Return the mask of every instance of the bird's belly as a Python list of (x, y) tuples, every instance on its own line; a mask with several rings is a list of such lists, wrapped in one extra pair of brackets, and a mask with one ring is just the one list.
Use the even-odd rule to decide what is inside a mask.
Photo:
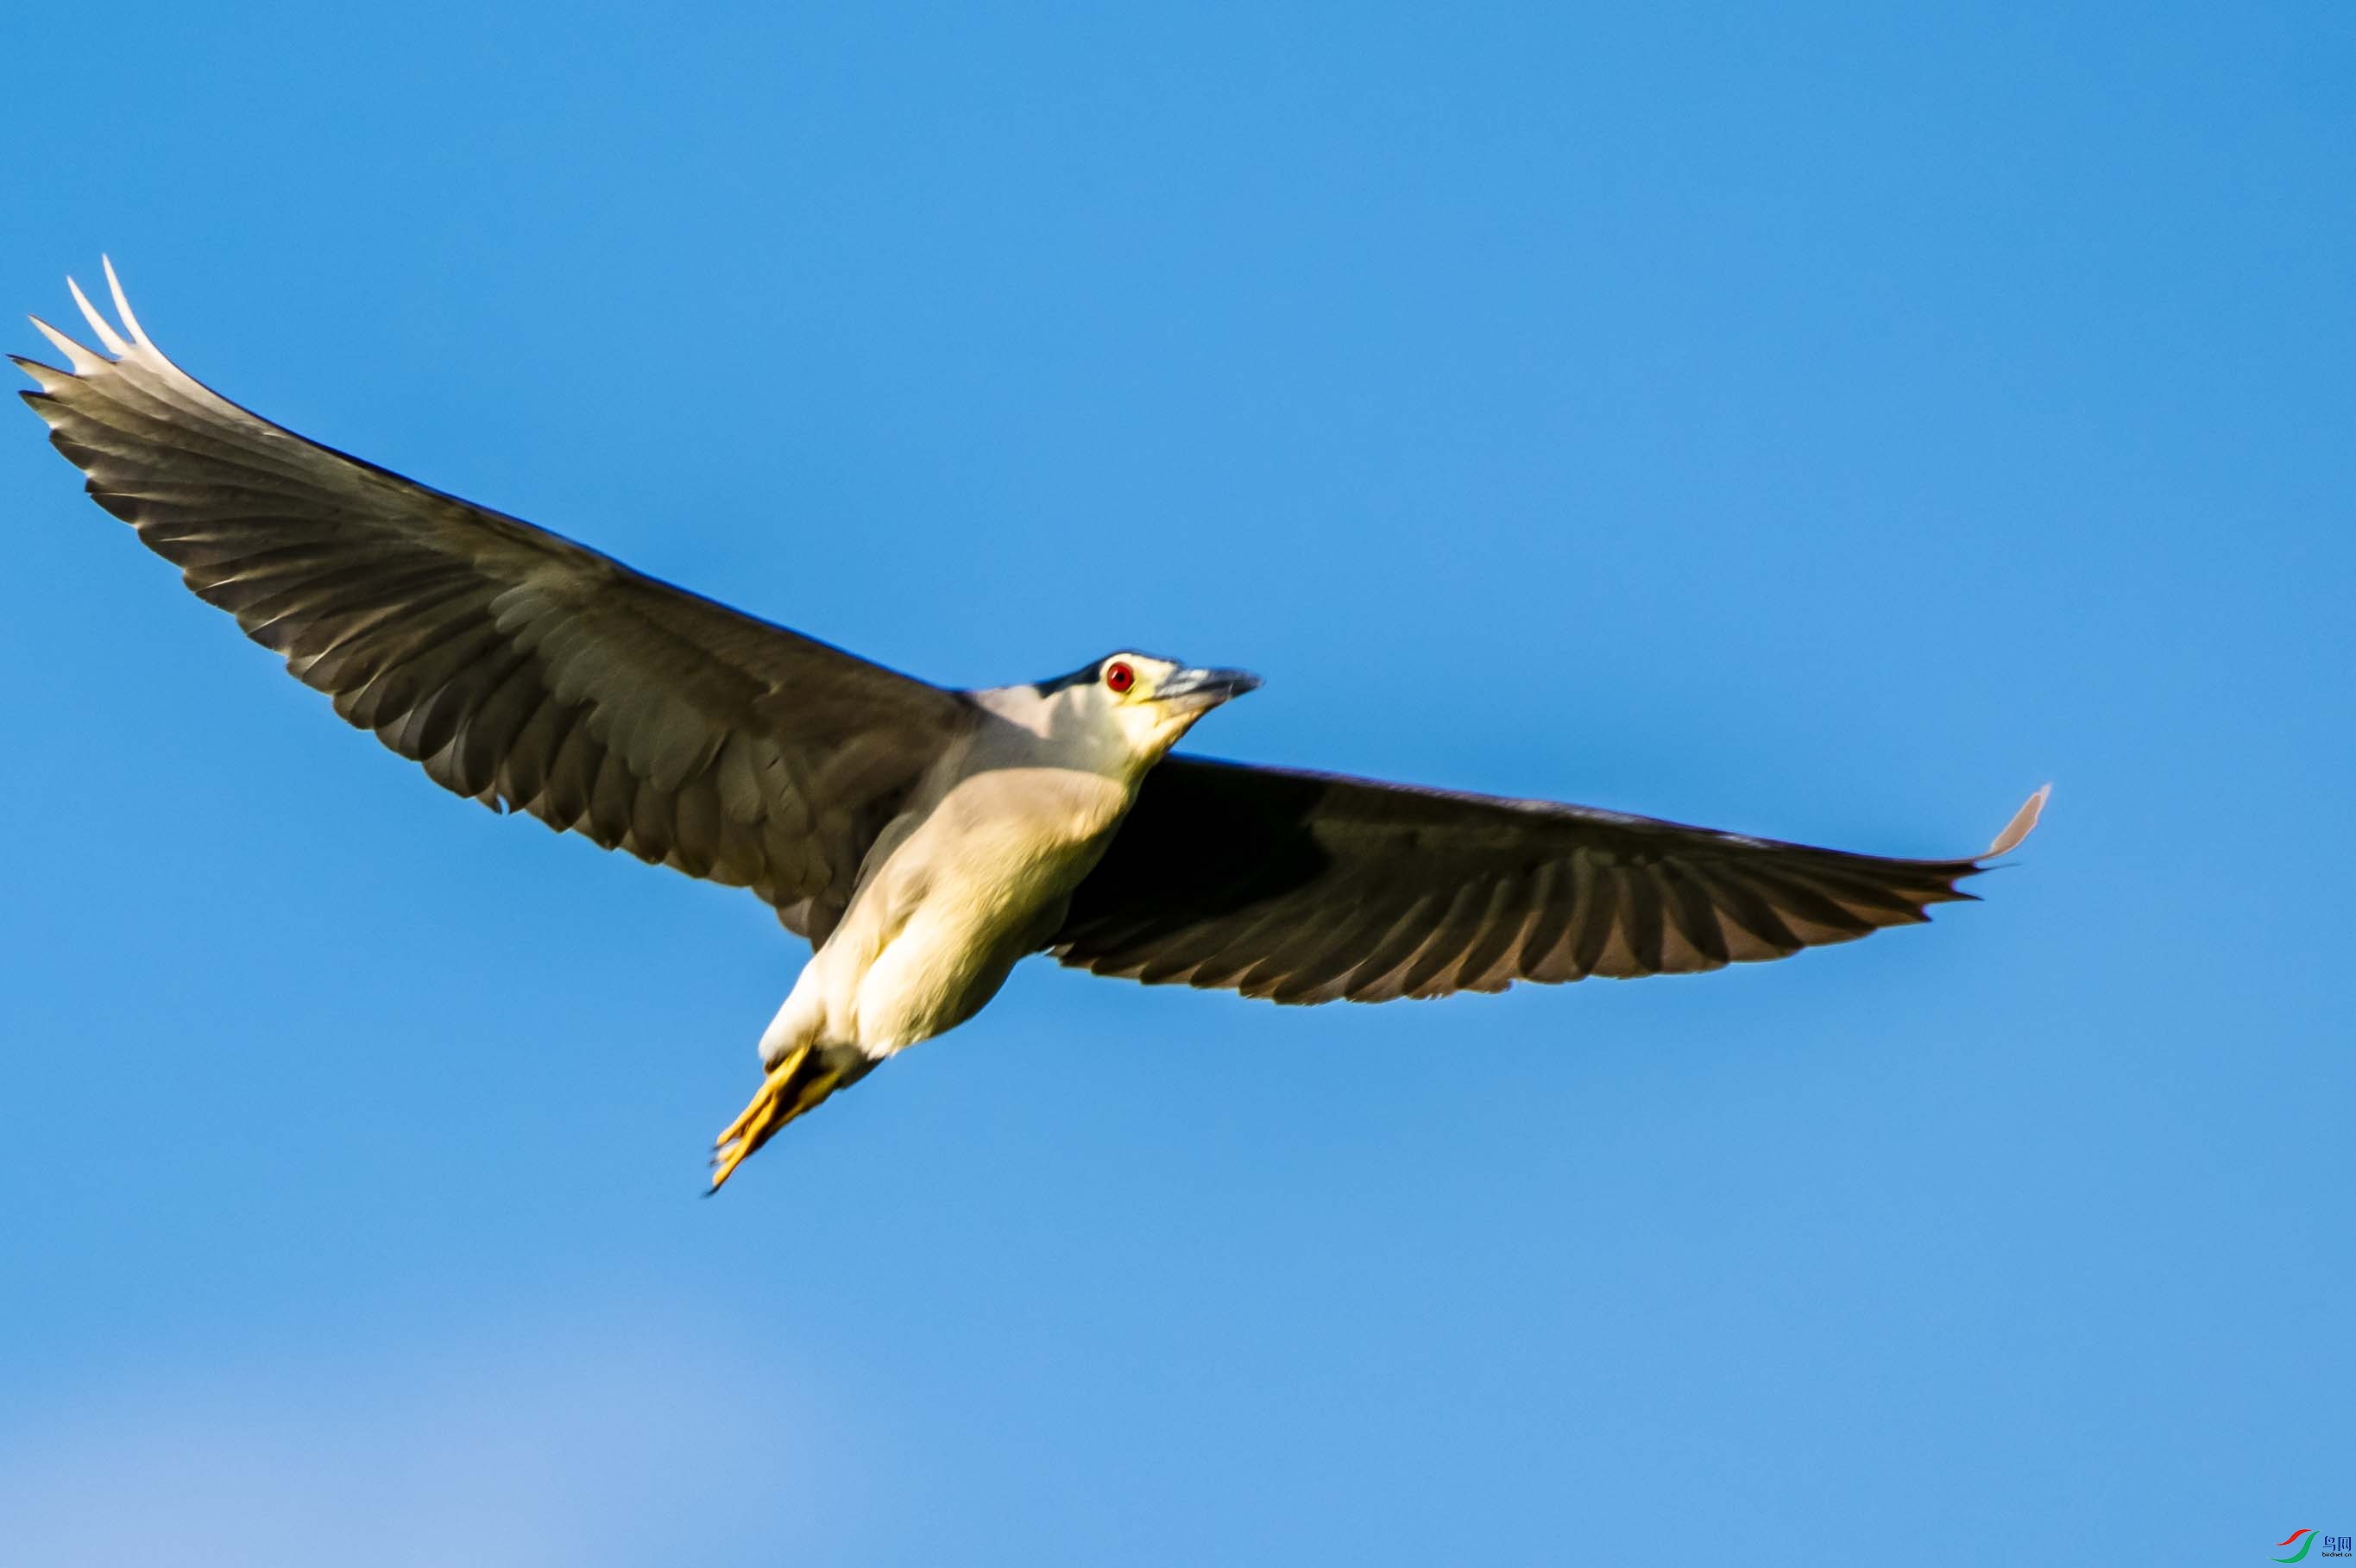
[(858, 983), (855, 1008), (858, 1043), (874, 1054), (886, 1054), (948, 1030), (969, 1019), (997, 993), (1015, 963), (1044, 941), (1046, 920), (1099, 856), (1100, 845), (1078, 845), (1007, 857), (971, 857), (952, 875), (935, 868)]
[(857, 1040), (872, 1054), (888, 1054), (945, 1031), (964, 1021), (993, 997), (1022, 954), (1020, 947), (993, 933), (919, 916), (883, 951), (860, 981), (855, 1005)]

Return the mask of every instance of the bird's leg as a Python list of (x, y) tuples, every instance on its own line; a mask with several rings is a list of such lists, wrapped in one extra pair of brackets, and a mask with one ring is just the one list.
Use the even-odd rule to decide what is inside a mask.
[(841, 1069), (829, 1066), (809, 1042), (791, 1050), (768, 1074), (747, 1105), (716, 1139), (711, 1190), (716, 1192), (742, 1162), (787, 1125), (827, 1098), (844, 1080)]

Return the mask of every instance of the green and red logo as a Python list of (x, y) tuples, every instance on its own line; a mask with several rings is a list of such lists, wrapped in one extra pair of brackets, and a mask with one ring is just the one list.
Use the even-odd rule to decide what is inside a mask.
[(2320, 1548), (2314, 1553), (2319, 1560), (2356, 1558), (2356, 1536), (2349, 1533), (2319, 1533), (2311, 1529), (2300, 1529), (2276, 1544), (2277, 1549), (2296, 1544), (2297, 1550), (2290, 1555), (2272, 1558), (2273, 1563), (2287, 1564), (2300, 1563), (2308, 1558), (2311, 1549)]

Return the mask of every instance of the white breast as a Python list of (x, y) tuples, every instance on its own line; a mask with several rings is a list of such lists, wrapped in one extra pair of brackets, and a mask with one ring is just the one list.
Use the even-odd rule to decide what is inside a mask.
[(845, 921), (813, 965), (865, 963), (835, 977), (856, 1042), (872, 1055), (888, 1054), (961, 1023), (993, 996), (1016, 961), (1043, 941), (1065, 898), (1098, 860), (1127, 807), (1131, 791), (1126, 782), (1068, 769), (1017, 766), (985, 769), (957, 781), (872, 869)]

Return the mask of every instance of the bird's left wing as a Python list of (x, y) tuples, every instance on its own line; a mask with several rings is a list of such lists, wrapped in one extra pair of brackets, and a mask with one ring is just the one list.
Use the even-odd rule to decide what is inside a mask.
[(2046, 793), (2032, 796), (1984, 856), (1942, 860), (1888, 859), (1764, 840), (1586, 807), (1407, 787), (1358, 779), (1179, 757), (1155, 767), (1102, 860), (1076, 891), (1049, 949), (1065, 963), (1111, 976), (1228, 989), (1284, 1003), (1371, 1001), (1505, 989), (1515, 979), (1550, 982), (1695, 971), (1773, 957), (1924, 919), (1928, 904), (1973, 898), (1955, 885), (2027, 836)]
[(41, 389), (23, 393), (100, 505), (134, 525), (144, 543), (178, 566), (188, 587), (285, 658), (289, 670), (446, 788), (706, 879), (754, 888), (796, 930), (821, 938), (847, 899), (860, 861), (895, 799), (975, 716), (968, 699), (656, 580), (582, 545), (311, 442), (230, 402), (174, 367), (142, 332), (109, 268), (120, 332), (74, 291), (103, 355), (37, 321), (70, 368), (15, 358)]

